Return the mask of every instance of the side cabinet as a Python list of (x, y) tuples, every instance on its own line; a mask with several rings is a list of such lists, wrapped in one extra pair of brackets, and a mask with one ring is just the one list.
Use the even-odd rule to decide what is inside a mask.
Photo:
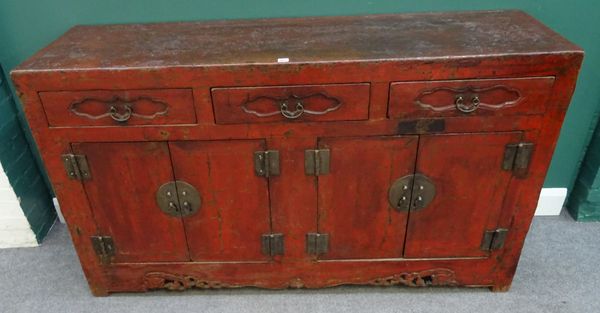
[(80, 143), (71, 145), (80, 165), (84, 162), (86, 177), (83, 182), (100, 236), (94, 236), (92, 240), (99, 238), (110, 241), (111, 249), (110, 262), (118, 263), (192, 261), (245, 262), (252, 261), (268, 261), (270, 253), (262, 253), (261, 238), (271, 234), (268, 183), (268, 178), (256, 176), (253, 155), (265, 151), (265, 142), (261, 140), (235, 140), (231, 141), (205, 141), (126, 143)]
[(116, 292), (250, 287), (271, 288), (318, 288), (342, 285), (490, 287), (497, 292), (509, 289), (578, 74), (583, 51), (521, 11), (488, 11), (394, 15), (122, 25), (83, 26), (74, 28), (13, 71), (12, 76), (90, 286), (95, 296)]

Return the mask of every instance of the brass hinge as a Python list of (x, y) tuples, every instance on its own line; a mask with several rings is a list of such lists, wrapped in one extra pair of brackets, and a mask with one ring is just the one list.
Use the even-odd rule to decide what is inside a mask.
[(93, 248), (95, 252), (98, 256), (102, 264), (109, 264), (112, 258), (115, 254), (115, 249), (114, 245), (113, 238), (109, 236), (91, 236), (91, 240)]
[(267, 177), (276, 176), (280, 175), (279, 156), (279, 151), (273, 150), (269, 150), (265, 151), (258, 151), (254, 152), (254, 158), (255, 172), (257, 176)]
[(308, 175), (312, 175), (316, 176), (328, 174), (330, 166), (330, 149), (311, 149), (309, 150), (305, 150), (305, 173)]
[(499, 229), (486, 231), (485, 230), (481, 245), (481, 250), (486, 251), (491, 251), (501, 249), (504, 245), (508, 229), (500, 228)]
[(522, 142), (518, 143), (507, 144), (505, 148), (504, 156), (502, 166), (502, 170), (513, 171), (522, 171), (526, 170), (529, 166), (530, 161), (533, 153), (534, 143)]
[(284, 238), (283, 234), (279, 233), (271, 233), (269, 234), (263, 234), (261, 238), (262, 249), (262, 253), (269, 256), (282, 255), (284, 254)]
[(67, 154), (63, 154), (61, 157), (67, 174), (70, 179), (77, 180), (86, 180), (91, 179), (91, 175), (88, 164), (87, 159), (85, 155)]
[(329, 244), (329, 234), (323, 233), (306, 233), (306, 253), (313, 255), (317, 255), (324, 254), (328, 252)]

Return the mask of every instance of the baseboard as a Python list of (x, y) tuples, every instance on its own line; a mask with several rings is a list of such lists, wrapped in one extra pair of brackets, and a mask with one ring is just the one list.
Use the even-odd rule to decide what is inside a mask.
[(567, 188), (543, 188), (540, 194), (537, 208), (535, 212), (535, 216), (555, 216), (560, 215), (566, 199), (567, 193)]

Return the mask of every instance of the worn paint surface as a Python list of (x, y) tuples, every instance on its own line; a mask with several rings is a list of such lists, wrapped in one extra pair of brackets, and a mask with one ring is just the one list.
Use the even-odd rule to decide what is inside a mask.
[[(277, 20), (267, 27), (268, 21), (240, 21), (208, 23), (228, 30), (231, 50), (218, 55), (211, 52), (194, 54), (174, 48), (164, 55), (136, 40), (134, 34), (149, 27), (157, 37), (193, 39), (199, 48), (216, 39), (193, 35), (187, 28), (208, 28), (203, 24), (175, 24), (88, 27), (76, 29), (13, 71), (13, 78), (24, 103), (24, 108), (59, 198), (66, 204), (65, 215), (92, 291), (99, 295), (120, 291), (136, 291), (180, 285), (217, 287), (246, 285), (270, 288), (299, 287), (317, 288), (342, 284), (491, 286), (495, 290), (505, 290), (509, 287), (574, 86), (583, 52), (521, 11)], [(223, 102), (213, 101), (211, 88), (308, 85), (324, 86), (351, 83), (370, 84), (369, 97), (362, 97), (361, 108), (368, 108), (368, 120), (324, 119), (311, 120), (308, 115), (262, 122), (256, 114), (238, 124), (218, 124), (215, 115)], [(191, 124), (161, 123), (137, 125), (104, 117), (107, 123), (91, 127), (85, 117), (73, 117), (67, 127), (49, 126), (46, 111), (49, 106), (64, 104), (38, 97), (37, 92), (106, 90), (115, 94), (136, 90), (192, 89), (196, 122)], [(481, 80), (503, 78), (484, 99), (491, 103), (506, 101), (507, 90), (532, 97), (520, 104), (532, 109), (504, 114), (504, 105), (486, 113), (460, 113), (432, 115), (428, 108), (413, 109), (409, 120), (388, 113), (391, 83), (418, 81)], [(139, 154), (141, 159), (124, 172), (122, 189), (113, 189), (115, 203), (123, 200), (132, 212), (114, 212), (115, 219), (99, 221), (95, 212), (109, 213), (116, 209), (98, 199), (85, 200), (93, 185), (99, 195), (107, 182), (68, 180), (59, 156), (72, 150), (72, 142), (91, 147), (94, 166), (105, 167), (98, 178), (107, 178), (112, 167), (125, 161), (121, 154)], [(142, 181), (143, 209), (138, 209), (120, 191), (141, 188), (128, 182), (142, 171), (156, 168), (164, 179), (180, 176), (191, 180), (209, 202), (195, 215), (182, 218), (166, 216), (150, 202), (160, 177)], [(420, 211), (393, 217), (384, 192), (394, 177), (373, 164), (403, 164), (396, 174), (412, 170), (431, 176), (440, 187), (438, 198)], [(121, 235), (125, 247), (148, 254), (148, 259), (100, 264), (89, 243), (89, 236), (112, 231)], [(258, 28), (280, 38), (283, 47), (296, 45), (286, 38), (293, 26), (303, 28), (320, 40), (296, 52), (299, 61), (282, 64), (267, 60), (278, 54), (267, 49), (270, 38), (261, 37)], [(516, 172), (501, 170), (504, 144), (522, 140), (536, 144), (529, 168)], [(279, 150), (281, 174), (267, 178), (253, 176), (251, 149)], [(304, 170), (304, 150), (330, 147), (332, 153), (330, 177), (307, 176)], [(157, 226), (188, 245), (179, 248), (157, 239), (151, 247), (127, 235), (144, 233), (146, 224), (137, 224), (143, 215), (156, 221)], [(255, 251), (267, 222), (271, 232), (285, 234), (285, 254), (265, 259)], [(330, 230), (332, 257), (322, 254), (318, 259), (306, 252), (305, 234)], [(504, 248), (487, 253), (477, 251), (482, 229), (509, 228)], [(528, 91), (531, 85), (517, 83), (525, 77), (555, 77), (545, 96)], [(265, 51), (257, 50), (241, 58), (246, 41), (236, 37), (238, 33), (253, 34), (265, 42)], [(158, 262), (162, 246), (178, 257), (192, 254), (192, 261)], [(112, 36), (109, 42), (101, 42), (88, 35), (96, 30), (99, 38), (113, 27), (120, 30), (124, 36)], [(427, 30), (420, 41), (403, 41), (396, 38), (410, 38), (416, 24)], [(321, 34), (331, 28), (337, 23), (354, 32)], [(402, 257), (404, 231), (385, 225), (408, 223)], [(369, 37), (384, 39), (371, 46), (356, 41)], [(321, 59), (310, 54), (312, 50), (336, 52)], [(184, 221), (186, 234), (167, 229)], [(368, 249), (369, 239), (379, 241), (383, 250)], [(436, 225), (435, 236), (422, 231), (423, 225)], [(474, 38), (468, 54), (465, 42), (448, 38)], [(510, 20), (513, 36), (504, 37), (506, 23)], [(384, 25), (405, 24), (389, 33)], [(222, 173), (218, 181), (208, 183), (216, 172)], [(450, 102), (462, 91), (451, 91)], [(260, 89), (272, 97), (273, 88)], [(423, 41), (440, 49), (432, 52)], [(446, 135), (456, 133), (477, 133), (481, 135)], [(436, 272), (448, 279), (433, 279)], [(132, 233), (124, 231), (131, 221)], [(119, 38), (130, 38), (126, 46)], [(268, 210), (264, 196), (268, 188)], [(84, 53), (73, 59), (71, 53)], [(491, 33), (503, 38), (488, 38)]]

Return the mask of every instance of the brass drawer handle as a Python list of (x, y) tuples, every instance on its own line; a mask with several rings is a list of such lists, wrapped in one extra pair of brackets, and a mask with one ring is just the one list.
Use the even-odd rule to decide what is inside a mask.
[(295, 110), (290, 112), (288, 102), (289, 100), (282, 101), (280, 104), (280, 111), (282, 115), (283, 116), (289, 119), (295, 119), (301, 116), (304, 112), (304, 106), (301, 100), (298, 100), (294, 99), (295, 103)]
[[(99, 98), (87, 98), (71, 103), (69, 110), (77, 116), (92, 120), (97, 120), (109, 117), (115, 121), (121, 123), (126, 122), (132, 117), (147, 120), (152, 120), (168, 114), (169, 108), (168, 104), (161, 100), (143, 96), (131, 99), (126, 99), (116, 96), (108, 100)], [(153, 107), (152, 112), (143, 114), (134, 112), (133, 107), (143, 102), (151, 103)], [(93, 109), (96, 102), (98, 102), (105, 105), (107, 109), (103, 113), (97, 114)]]
[[(304, 114), (313, 115), (324, 115), (330, 112), (337, 110), (341, 107), (342, 103), (340, 99), (328, 95), (324, 93), (317, 93), (304, 96), (291, 95), (284, 98), (278, 98), (267, 96), (260, 96), (242, 103), (241, 107), (244, 112), (259, 117), (268, 117), (280, 114), (287, 119), (296, 119)], [(256, 103), (260, 102), (265, 100), (271, 102), (275, 108), (265, 111), (263, 109), (256, 107)], [(320, 110), (311, 110), (309, 109), (313, 101), (326, 102), (328, 107)]]
[(478, 95), (473, 95), (471, 99), (470, 103), (465, 103), (465, 98), (461, 95), (457, 95), (455, 99), (455, 105), (458, 110), (464, 113), (469, 113), (473, 112), (479, 108), (480, 103), (481, 103), (479, 98)]
[(122, 123), (128, 121), (131, 117), (133, 113), (133, 111), (130, 105), (129, 104), (125, 104), (121, 107), (123, 107), (124, 113), (119, 113), (119, 111), (115, 105), (111, 106), (109, 110), (109, 114), (110, 116), (114, 121)]

